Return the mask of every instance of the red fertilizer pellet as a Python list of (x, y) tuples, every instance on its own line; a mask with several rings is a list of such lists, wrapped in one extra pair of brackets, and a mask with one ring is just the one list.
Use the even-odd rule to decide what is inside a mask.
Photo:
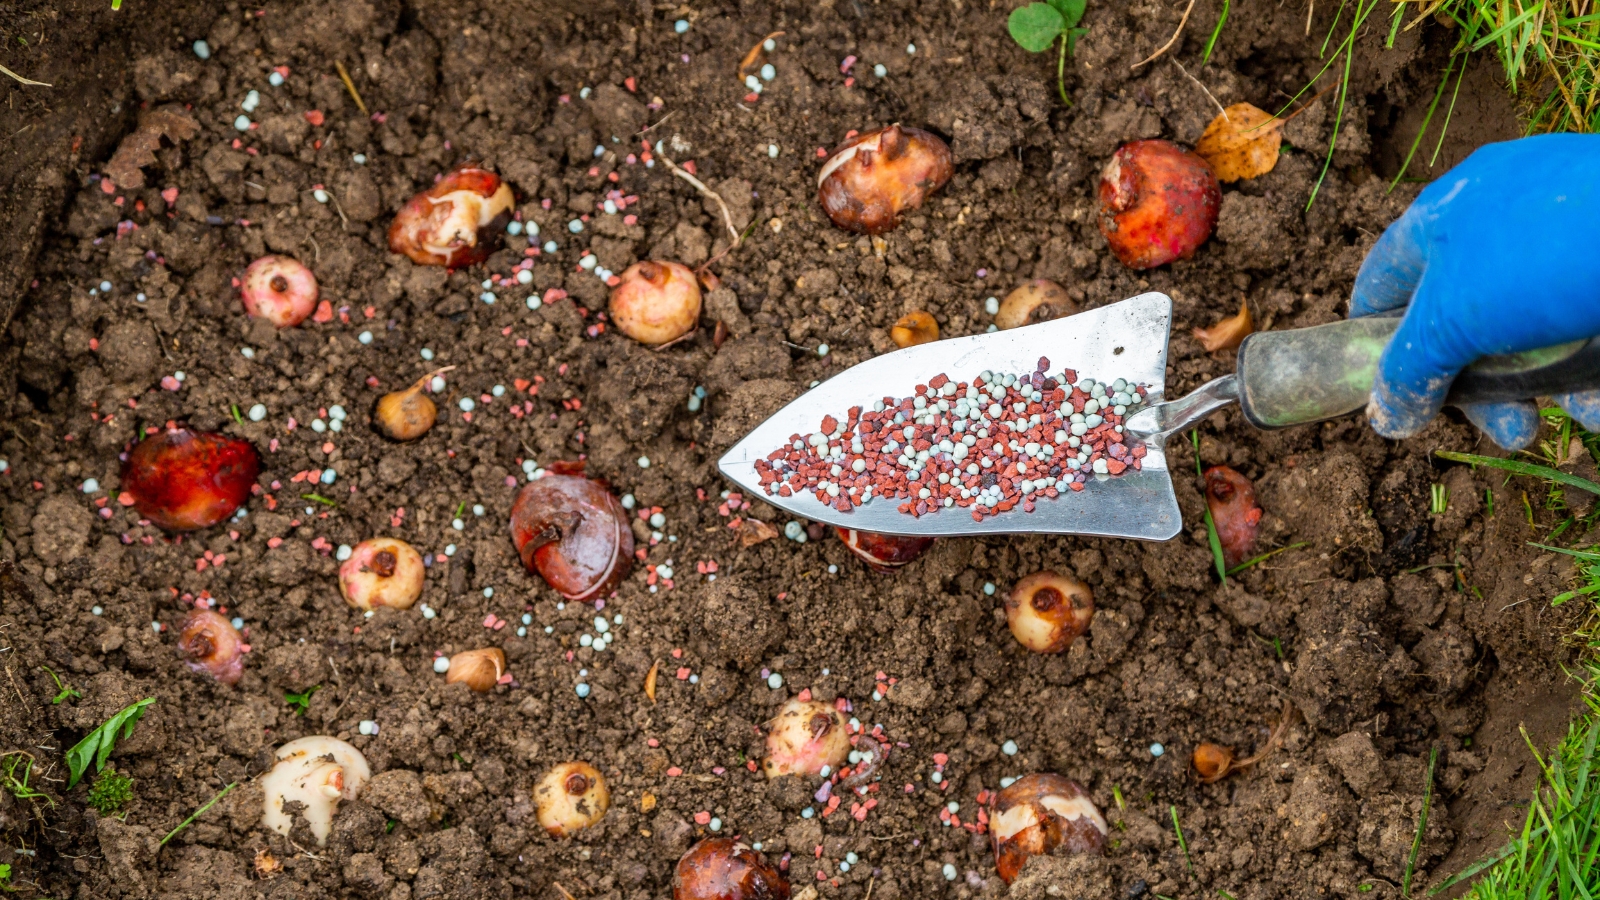
[(769, 495), (788, 497), (808, 491), (843, 513), (882, 497), (897, 502), (899, 512), (919, 516), (944, 508), (968, 508), (975, 521), (1017, 508), (1032, 513), (1037, 499), (1058, 497), (1063, 490), (1083, 491), (1093, 477), (1113, 477), (1141, 469), (1146, 447), (1123, 437), (1122, 423), (1146, 399), (1146, 387), (1119, 380), (1103, 385), (1066, 370), (1056, 377), (1047, 376), (1050, 360), (1042, 357), (1033, 373), (1018, 375), (983, 372), (970, 383), (953, 381), (942, 373), (917, 386), (913, 397), (886, 397), (866, 409), (852, 406), (844, 420), (825, 415), (816, 433), (791, 435), (790, 442), (754, 464), (762, 486)]

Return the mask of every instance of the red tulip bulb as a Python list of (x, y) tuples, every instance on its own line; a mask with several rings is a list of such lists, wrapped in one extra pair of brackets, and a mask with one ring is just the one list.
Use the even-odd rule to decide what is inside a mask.
[(1122, 264), (1140, 271), (1189, 257), (1209, 238), (1217, 222), (1221, 201), (1220, 184), (1209, 166), (1201, 157), (1165, 140), (1139, 140), (1120, 146), (1103, 170), (1099, 184), (1099, 227)]
[(598, 483), (580, 476), (550, 474), (526, 485), (515, 499), (510, 523), (514, 544), (527, 570), (539, 573), (550, 586), (572, 601), (587, 601), (611, 591), (631, 570), (633, 559), (633, 536), (624, 510), (616, 499)]
[(279, 328), (296, 326), (312, 314), (319, 296), (318, 282), (312, 272), (297, 260), (289, 257), (268, 255), (257, 259), (246, 269), (241, 286), (241, 299), (248, 315), (267, 319)]
[(243, 640), (228, 618), (211, 610), (194, 610), (182, 623), (177, 647), (191, 671), (210, 676), (223, 683), (232, 685), (239, 681), (243, 668)]
[(483, 262), (498, 246), (515, 202), (511, 190), (495, 173), (466, 163), (446, 175), (429, 189), (414, 196), (397, 214), (388, 232), (389, 250), (407, 256), (419, 264), (460, 268)]
[(644, 261), (632, 265), (619, 276), (619, 284), (611, 290), (609, 308), (611, 319), (623, 333), (644, 344), (659, 345), (672, 341), (693, 330), (697, 325), (702, 303), (700, 287), (693, 272), (679, 263)]
[(818, 179), (820, 205), (836, 226), (851, 232), (878, 235), (895, 229), (903, 212), (920, 207), (928, 196), (940, 189), (953, 176), (953, 159), (947, 144), (936, 135), (918, 128), (893, 125), (848, 139), (824, 164)]
[(211, 526), (227, 519), (246, 501), (259, 473), (259, 457), (251, 442), (219, 434), (195, 432), (183, 427), (172, 427), (145, 438), (128, 453), (121, 474), (122, 489), (133, 497), (135, 508), (142, 517), (169, 531), (189, 531)]
[(769, 864), (763, 855), (750, 847), (731, 838), (709, 838), (695, 845), (677, 862), (672, 883), (673, 900), (788, 900), (791, 895), (789, 883), (776, 868)]
[(1236, 566), (1248, 558), (1257, 538), (1262, 511), (1256, 504), (1254, 488), (1250, 480), (1230, 467), (1218, 465), (1207, 469), (1204, 474), (1206, 498), (1223, 552), (1224, 560), (1228, 567)]
[(880, 573), (891, 573), (915, 559), (933, 543), (934, 539), (929, 537), (903, 537), (836, 527), (835, 531), (843, 543), (872, 569)]

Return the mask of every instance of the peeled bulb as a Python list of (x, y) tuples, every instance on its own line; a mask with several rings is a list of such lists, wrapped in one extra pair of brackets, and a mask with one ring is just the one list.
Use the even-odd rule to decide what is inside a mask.
[(281, 328), (295, 326), (311, 315), (317, 303), (319, 292), (317, 280), (310, 270), (293, 258), (269, 255), (257, 259), (246, 269), (241, 286), (241, 298), (248, 316), (264, 318)]
[(223, 683), (232, 685), (239, 681), (243, 668), (243, 644), (241, 636), (226, 617), (209, 610), (194, 610), (182, 622), (177, 648), (191, 671), (210, 676)]
[(733, 839), (720, 837), (702, 840), (688, 851), (677, 864), (672, 882), (673, 900), (788, 900), (791, 895), (789, 883), (776, 868), (769, 864), (762, 854), (748, 846)]
[(506, 656), (500, 648), (487, 648), (458, 653), (451, 657), (445, 679), (447, 684), (462, 682), (476, 692), (488, 692), (496, 685), (506, 670)]
[(324, 845), (331, 828), (332, 819), (340, 800), (355, 800), (371, 776), (365, 757), (349, 743), (327, 736), (308, 736), (290, 742), (277, 749), (275, 766), (259, 779), (265, 791), (264, 826), (288, 837), (293, 825), (292, 814), (285, 809), (286, 803), (297, 802), (304, 805), (298, 812), (307, 822), (319, 845)]
[(920, 207), (928, 196), (941, 188), (953, 175), (953, 160), (948, 146), (938, 136), (918, 128), (893, 125), (848, 139), (824, 164), (818, 179), (820, 205), (835, 225), (847, 231), (876, 235), (891, 231), (899, 224), (901, 213)]
[(511, 519), (512, 539), (527, 570), (538, 572), (547, 583), (571, 601), (586, 601), (605, 594), (630, 573), (633, 561), (633, 536), (625, 512), (618, 501), (600, 484), (580, 476), (549, 474), (523, 487), (514, 502)]
[(1004, 602), (1009, 627), (1020, 644), (1037, 653), (1058, 653), (1067, 649), (1075, 638), (1087, 630), (1093, 615), (1093, 597), (1089, 586), (1072, 578), (1047, 570), (1027, 576), (1018, 581)]
[(693, 271), (679, 263), (645, 261), (633, 264), (619, 276), (619, 282), (611, 291), (609, 305), (610, 318), (624, 334), (646, 345), (660, 345), (676, 339), (690, 332), (697, 326), (701, 309), (701, 291)]
[(888, 535), (836, 527), (835, 532), (848, 549), (875, 571), (886, 574), (892, 572), (914, 560), (934, 542), (932, 537), (907, 537)]
[(1153, 139), (1129, 142), (1118, 149), (1103, 170), (1098, 189), (1100, 229), (1117, 258), (1130, 269), (1144, 270), (1189, 257), (1209, 238), (1217, 222), (1221, 201), (1220, 185), (1208, 164), (1199, 156), (1171, 142)]
[(1193, 751), (1192, 764), (1200, 782), (1208, 784), (1219, 780), (1231, 771), (1235, 755), (1231, 749), (1214, 743), (1202, 743)]
[(834, 705), (822, 702), (791, 699), (784, 704), (776, 716), (767, 725), (769, 730), (766, 739), (767, 756), (762, 769), (769, 779), (786, 775), (819, 776), (824, 767), (836, 773), (848, 756), (851, 748), (845, 717)]
[(339, 584), (342, 595), (352, 607), (367, 611), (382, 607), (408, 609), (416, 602), (423, 588), (425, 570), (421, 556), (407, 543), (393, 538), (375, 538), (359, 543), (339, 569)]
[(1205, 495), (1223, 553), (1225, 564), (1229, 567), (1235, 566), (1247, 559), (1257, 540), (1262, 511), (1256, 504), (1254, 488), (1249, 479), (1230, 467), (1221, 465), (1208, 468), (1204, 473)]
[(542, 778), (535, 791), (538, 821), (552, 837), (566, 837), (598, 823), (604, 816), (609, 806), (609, 790), (600, 772), (586, 762), (574, 761), (558, 765)]
[(145, 438), (128, 453), (121, 472), (122, 489), (134, 498), (134, 506), (142, 517), (169, 531), (189, 531), (211, 526), (227, 519), (247, 500), (259, 473), (259, 457), (252, 443), (218, 434), (197, 432), (181, 427), (169, 427)]
[(456, 367), (450, 366), (431, 372), (414, 382), (410, 387), (383, 395), (376, 403), (373, 414), (373, 425), (386, 438), (399, 442), (409, 441), (420, 437), (434, 426), (437, 416), (437, 406), (424, 390), (433, 378)]
[(484, 261), (498, 246), (514, 202), (511, 190), (495, 173), (468, 163), (461, 166), (446, 175), (429, 189), (414, 196), (397, 214), (388, 232), (390, 251), (404, 254), (419, 264), (461, 268)]
[(921, 309), (904, 315), (891, 327), (890, 336), (897, 346), (904, 348), (931, 342), (938, 340), (940, 332), (937, 322), (931, 314)]
[(995, 848), (998, 873), (1008, 884), (1014, 881), (1029, 857), (1047, 854), (1059, 847), (1073, 854), (1103, 852), (1108, 828), (1105, 820), (1087, 793), (1075, 782), (1060, 775), (1045, 773), (1025, 776), (999, 792), (990, 815), (990, 825)]
[(998, 329), (1005, 330), (1073, 314), (1077, 311), (1076, 305), (1058, 283), (1044, 279), (1034, 279), (1016, 288), (1002, 301), (994, 322)]

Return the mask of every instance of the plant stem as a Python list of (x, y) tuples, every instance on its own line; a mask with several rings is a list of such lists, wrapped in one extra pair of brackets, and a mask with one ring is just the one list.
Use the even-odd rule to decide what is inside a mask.
[(1060, 45), (1060, 51), (1058, 59), (1058, 91), (1063, 102), (1068, 106), (1072, 106), (1071, 100), (1067, 96), (1064, 87), (1064, 69), (1068, 43), (1068, 36), (1064, 31), (1059, 39)]
[(208, 810), (219, 800), (237, 786), (238, 782), (232, 782), (215, 795), (203, 805), (193, 814), (170, 832), (159, 842), (158, 847), (163, 846), (173, 837), (187, 827)]

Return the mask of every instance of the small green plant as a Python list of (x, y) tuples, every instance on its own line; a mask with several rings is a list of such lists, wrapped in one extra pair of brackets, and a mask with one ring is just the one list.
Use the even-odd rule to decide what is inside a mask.
[(52, 700), (52, 705), (57, 705), (68, 699), (82, 698), (83, 694), (68, 683), (64, 683), (49, 666), (41, 666), (52, 678), (58, 690), (57, 694)]
[(146, 698), (132, 704), (116, 713), (67, 751), (66, 758), (70, 774), (68, 788), (74, 787), (93, 763), (96, 774), (103, 770), (117, 741), (129, 738), (148, 707), (156, 702), (155, 698)]
[(1180, 848), (1183, 853), (1188, 871), (1193, 874), (1193, 867), (1186, 839), (1182, 831), (1178, 813), (1176, 805), (1169, 805), (1170, 814)]
[(1449, 490), (1443, 483), (1435, 483), (1430, 486), (1430, 514), (1435, 516), (1442, 515), (1447, 511), (1449, 500)]
[[(1226, 585), (1229, 572), (1213, 517), (1210, 512), (1208, 503), (1204, 511), (1204, 521), (1206, 526), (1208, 541), (1211, 550), (1216, 571), (1222, 584)], [(1191, 441), (1194, 448), (1197, 475), (1203, 480), (1204, 474), (1199, 454), (1200, 439), (1197, 430), (1190, 433)], [(1249, 561), (1252, 565), (1260, 559)]]
[(1008, 31), (1015, 42), (1030, 53), (1043, 52), (1059, 40), (1060, 46), (1058, 61), (1058, 92), (1064, 103), (1070, 106), (1071, 102), (1064, 89), (1064, 70), (1066, 57), (1074, 54), (1076, 40), (1089, 30), (1078, 25), (1085, 12), (1087, 0), (1048, 0), (1048, 2), (1034, 2), (1013, 11), (1008, 18)]
[(50, 796), (33, 787), (30, 783), (32, 769), (36, 759), (26, 751), (17, 750), (0, 757), (0, 786), (20, 800), (43, 801), (53, 809), (54, 803)]
[(1424, 838), (1431, 806), (1434, 775), (1438, 754), (1438, 746), (1431, 747), (1429, 760), (1425, 775), (1424, 795), (1412, 846), (1403, 875), (1401, 892), (1403, 897), (1410, 897), (1410, 887), (1415, 870), (1415, 866)]
[(122, 810), (134, 797), (133, 779), (116, 771), (114, 766), (102, 772), (95, 780), (88, 793), (88, 804), (104, 815), (113, 815)]
[(309, 708), (310, 701), (313, 694), (321, 688), (320, 684), (309, 687), (303, 693), (292, 693), (286, 692), (284, 696), (285, 702), (294, 710), (297, 716), (304, 715)]
[(216, 794), (164, 837), (157, 846), (163, 846), (175, 836), (190, 825), (236, 787), (239, 782), (231, 782)]

